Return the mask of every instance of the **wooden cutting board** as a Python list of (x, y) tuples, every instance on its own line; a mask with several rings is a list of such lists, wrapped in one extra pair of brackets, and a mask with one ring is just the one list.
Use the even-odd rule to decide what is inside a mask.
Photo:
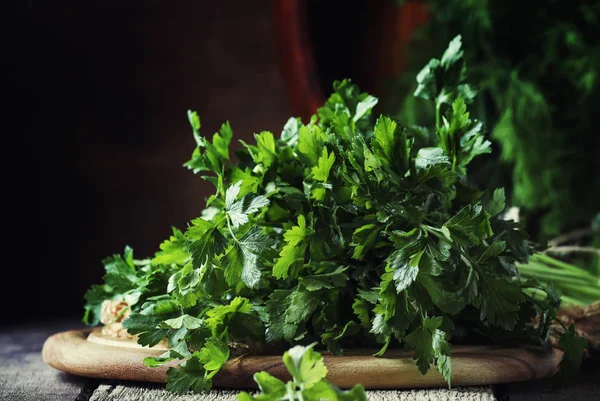
[[(116, 339), (102, 335), (100, 329), (61, 332), (50, 336), (45, 342), (42, 350), (44, 361), (56, 369), (76, 375), (97, 378), (163, 383), (169, 366), (177, 365), (176, 360), (157, 368), (148, 368), (143, 363), (143, 357), (161, 355), (167, 349), (163, 347), (146, 348), (140, 346), (132, 340)], [(498, 346), (452, 346), (453, 387), (472, 386), (525, 381), (551, 376), (556, 372), (563, 351), (555, 349), (550, 353), (528, 348), (510, 348)], [(430, 388), (448, 386), (442, 377), (433, 367), (425, 376), (420, 373), (409, 353), (389, 349), (383, 357), (372, 357), (374, 350), (352, 350), (341, 356), (323, 355), (328, 369), (327, 379), (341, 388), (349, 388), (358, 383), (369, 389)], [(290, 378), (280, 356), (272, 356), (243, 356), (232, 359), (213, 380), (213, 387), (241, 389), (256, 388), (253, 373), (263, 370), (287, 382)]]

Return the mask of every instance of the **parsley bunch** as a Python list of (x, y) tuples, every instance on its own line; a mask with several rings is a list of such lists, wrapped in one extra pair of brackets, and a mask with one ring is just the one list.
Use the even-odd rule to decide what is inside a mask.
[(234, 163), (228, 150), (234, 133), (226, 122), (211, 140), (200, 135), (200, 120), (195, 112), (188, 112), (197, 146), (186, 166), (216, 186), (199, 218), (192, 220), (184, 233), (176, 228), (151, 260), (135, 261), (130, 249), (105, 261), (105, 284), (93, 286), (87, 294), (85, 321), (95, 325), (102, 300), (125, 300), (132, 310), (124, 325), (144, 345), (151, 346), (166, 338), (172, 348), (159, 358), (146, 358), (146, 364), (153, 367), (174, 359), (182, 360), (178, 368), (168, 369), (167, 389), (178, 393), (209, 390), (214, 377), (234, 352), (281, 352), (291, 345), (316, 343), (336, 355), (351, 347), (374, 347), (378, 357), (394, 346), (414, 351), (415, 362), (423, 374), (433, 365), (452, 383), (451, 342), (467, 341), (543, 345), (560, 301), (552, 291), (519, 278), (514, 263), (527, 261), (532, 247), (520, 224), (498, 218), (504, 208), (504, 190), (477, 188), (468, 181), (467, 172), (471, 159), (491, 151), (482, 123), (471, 118), (467, 107), (476, 93), (467, 83), (460, 36), (454, 39), (440, 59), (432, 59), (418, 75), (415, 95), (435, 104), (436, 129), (408, 128), (386, 115), (375, 116), (373, 110), (378, 101), (346, 80), (334, 83), (334, 92), (306, 125), (298, 118), (289, 119), (278, 138), (271, 131), (255, 134), (256, 144), (243, 143)]

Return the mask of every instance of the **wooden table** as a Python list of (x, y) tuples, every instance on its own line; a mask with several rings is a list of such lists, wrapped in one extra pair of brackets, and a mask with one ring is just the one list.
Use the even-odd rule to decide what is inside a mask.
[[(160, 386), (145, 386), (138, 383), (124, 383), (83, 378), (66, 374), (45, 365), (41, 356), (42, 344), (49, 335), (63, 330), (84, 328), (83, 324), (76, 320), (47, 321), (35, 324), (4, 326), (0, 328), (0, 400), (14, 401), (67, 400), (85, 401), (90, 400), (103, 400), (103, 393), (112, 387), (119, 388), (123, 394), (134, 391), (140, 387), (160, 389)], [(575, 401), (579, 400), (586, 401), (600, 400), (600, 364), (585, 364), (580, 382), (570, 388), (553, 391), (549, 380), (540, 380), (524, 383), (517, 383), (492, 387), (497, 400), (509, 401), (528, 400), (544, 400), (553, 401), (564, 400)]]

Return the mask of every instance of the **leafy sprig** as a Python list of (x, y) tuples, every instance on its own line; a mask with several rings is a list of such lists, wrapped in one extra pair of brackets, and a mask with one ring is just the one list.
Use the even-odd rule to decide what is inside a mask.
[(326, 380), (327, 369), (322, 355), (314, 350), (315, 343), (305, 346), (297, 345), (284, 353), (283, 361), (292, 379), (286, 383), (266, 372), (259, 372), (254, 375), (254, 380), (258, 385), (260, 393), (254, 396), (246, 392), (241, 392), (237, 397), (237, 401), (275, 401), (283, 399), (290, 400), (316, 401), (320, 400), (343, 401), (366, 401), (367, 397), (363, 387), (359, 383), (349, 390), (343, 391)]

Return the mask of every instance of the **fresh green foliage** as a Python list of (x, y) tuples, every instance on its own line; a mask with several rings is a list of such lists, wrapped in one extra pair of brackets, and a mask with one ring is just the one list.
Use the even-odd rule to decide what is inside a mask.
[[(580, 267), (542, 253), (535, 253), (530, 259), (528, 263), (518, 265), (519, 274), (523, 277), (535, 279), (546, 282), (553, 283), (558, 291), (560, 291), (562, 300), (564, 305), (573, 305), (584, 306), (600, 300), (600, 274), (594, 274)], [(596, 255), (600, 256), (600, 250), (599, 248)]]
[(260, 394), (253, 396), (246, 392), (239, 393), (237, 397), (238, 401), (277, 401), (283, 399), (292, 401), (296, 400), (313, 401), (325, 400), (336, 401), (367, 401), (366, 394), (363, 387), (359, 384), (344, 392), (326, 380), (327, 369), (321, 355), (313, 349), (316, 343), (306, 346), (297, 345), (285, 352), (282, 359), (293, 380), (285, 383), (266, 372), (259, 372), (254, 375), (254, 379), (260, 389)]
[[(228, 359), (231, 350), (287, 349), (291, 345), (316, 344), (337, 355), (354, 346), (380, 349), (374, 355), (384, 355), (389, 347), (414, 351), (414, 360), (423, 373), (434, 365), (451, 384), (452, 374), (451, 342), (455, 336), (543, 346), (558, 303), (533, 299), (529, 293), (539, 287), (517, 277), (515, 263), (526, 263), (532, 249), (520, 224), (497, 217), (504, 208), (504, 192), (498, 189), (474, 187), (467, 175), (469, 163), (477, 156), (491, 151), (481, 123), (471, 118), (467, 106), (475, 92), (468, 86), (459, 36), (453, 40), (440, 61), (433, 59), (418, 76), (423, 89), (416, 93), (436, 105), (437, 125), (426, 135), (428, 142), (393, 118), (374, 114), (375, 98), (362, 92), (348, 80), (334, 83), (334, 92), (307, 124), (291, 117), (278, 138), (268, 131), (255, 135), (256, 145), (243, 143), (234, 165), (228, 157), (232, 130), (226, 123), (211, 141), (199, 135), (200, 121), (196, 113), (188, 113), (198, 146), (186, 166), (203, 176), (217, 188), (199, 217), (191, 221), (185, 232), (175, 231), (151, 260), (136, 263), (130, 250), (107, 261), (105, 283), (89, 290), (86, 319), (90, 324), (102, 299), (125, 299), (133, 311), (123, 325), (144, 345), (153, 345), (165, 338), (173, 348), (160, 357), (145, 359), (148, 366), (158, 366), (171, 359), (181, 360), (179, 367), (168, 369), (168, 389), (179, 393), (209, 390), (212, 378)], [(292, 348), (283, 359), (296, 381), (286, 385), (261, 372), (256, 377), (264, 393), (256, 398), (293, 397), (301, 393), (310, 398), (365, 399), (360, 388), (342, 394), (323, 381), (326, 370), (312, 346)], [(531, 318), (537, 315), (543, 317), (541, 325)]]
[(578, 368), (581, 363), (583, 353), (587, 346), (586, 340), (576, 335), (575, 330), (572, 324), (561, 338), (559, 342), (560, 347), (564, 351), (564, 355), (559, 365), (559, 373), (554, 378), (554, 383), (563, 386), (572, 383), (574, 378), (579, 372)]
[[(480, 174), (470, 176), (475, 181), (505, 187), (510, 205), (521, 207), (521, 217), (535, 240), (543, 240), (587, 225), (600, 209), (600, 139), (594, 118), (600, 105), (600, 34), (597, 28), (600, 18), (600, 2), (575, 0), (532, 0), (525, 2), (517, 0), (422, 0), (428, 9), (429, 21), (413, 35), (415, 44), (406, 56), (410, 63), (399, 78), (393, 97), (382, 102), (388, 112), (401, 111), (399, 117), (407, 124), (432, 126), (430, 117), (440, 103), (451, 102), (458, 93), (470, 104), (472, 90), (456, 85), (464, 71), (457, 67), (447, 67), (460, 53), (468, 65), (470, 82), (477, 88), (479, 95), (474, 101), (472, 111), (489, 129), (498, 151), (477, 163)], [(439, 54), (456, 34), (461, 35), (466, 45), (464, 50), (453, 42), (440, 61), (431, 61), (419, 75), (417, 85), (413, 79), (414, 75), (430, 57)], [(431, 106), (408, 95), (410, 88), (416, 88), (416, 95), (435, 101)], [(445, 84), (452, 83), (450, 91), (438, 91), (432, 82)], [(481, 144), (473, 144), (471, 154), (477, 153)]]

